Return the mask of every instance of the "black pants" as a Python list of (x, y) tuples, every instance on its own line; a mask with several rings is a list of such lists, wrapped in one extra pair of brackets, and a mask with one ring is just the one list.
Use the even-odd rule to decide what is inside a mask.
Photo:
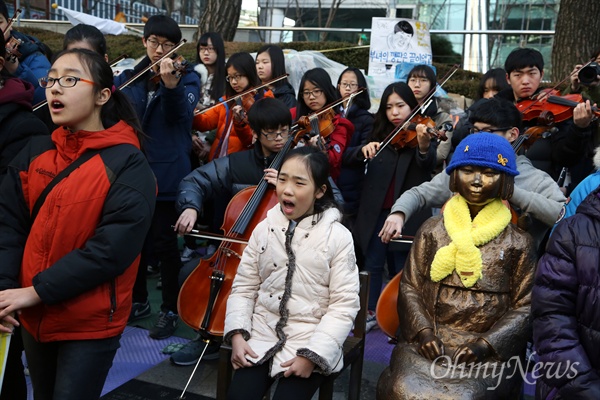
[(145, 302), (148, 297), (146, 282), (146, 268), (150, 259), (155, 259), (161, 262), (160, 271), (162, 283), (162, 311), (171, 311), (177, 314), (177, 300), (179, 292), (178, 275), (182, 265), (178, 246), (177, 235), (173, 228), (178, 218), (174, 201), (157, 201), (151, 227), (144, 244), (137, 276), (133, 291), (133, 302)]
[(119, 340), (121, 335), (104, 339), (63, 341), (43, 343), (37, 341), (23, 328), (22, 336), (33, 388), (35, 400), (96, 400), (100, 397), (106, 378), (111, 367), (117, 350), (120, 346)]
[[(270, 363), (266, 362), (261, 365), (248, 368), (242, 368), (235, 371), (227, 396), (227, 400), (261, 400), (268, 389), (276, 380), (269, 376)], [(272, 398), (274, 400), (310, 400), (321, 384), (324, 380), (325, 376), (314, 372), (309, 378), (302, 378), (294, 376), (279, 378), (275, 392)]]

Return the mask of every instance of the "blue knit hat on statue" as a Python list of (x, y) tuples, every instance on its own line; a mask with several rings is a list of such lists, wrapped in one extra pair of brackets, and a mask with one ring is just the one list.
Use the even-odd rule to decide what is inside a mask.
[(446, 169), (447, 174), (451, 174), (453, 170), (460, 167), (470, 165), (492, 168), (511, 176), (515, 176), (519, 174), (516, 165), (516, 156), (512, 147), (508, 141), (503, 137), (492, 133), (480, 132), (468, 136), (459, 143), (455, 150), (450, 163)]

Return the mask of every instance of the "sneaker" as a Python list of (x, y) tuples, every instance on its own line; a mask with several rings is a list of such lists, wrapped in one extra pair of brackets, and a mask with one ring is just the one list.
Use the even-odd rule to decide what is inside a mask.
[(165, 339), (173, 335), (177, 327), (178, 323), (178, 315), (171, 311), (165, 312), (167, 313), (161, 311), (158, 316), (158, 319), (155, 325), (151, 328), (149, 332), (149, 336), (154, 339), (160, 340), (161, 339)]
[(196, 252), (195, 250), (191, 249), (186, 246), (184, 246), (183, 249), (181, 256), (181, 262), (184, 263), (188, 262), (189, 261), (195, 256)]
[(158, 276), (160, 273), (160, 262), (159, 262), (155, 265), (148, 265), (147, 268), (147, 276), (151, 277)]
[(369, 310), (367, 315), (365, 332), (369, 332), (373, 328), (377, 327), (377, 323), (375, 311)]
[(128, 321), (129, 322), (149, 317), (151, 314), (151, 308), (150, 304), (148, 300), (144, 303), (136, 302), (132, 303), (132, 307)]
[(209, 244), (207, 248), (206, 249), (205, 255), (201, 258), (206, 259), (207, 259), (211, 258), (214, 254), (216, 252), (217, 248), (214, 244)]
[[(196, 339), (190, 341), (181, 349), (171, 355), (170, 359), (173, 364), (184, 366), (196, 364), (206, 346), (206, 342), (200, 339)], [(203, 356), (202, 360), (215, 360), (219, 358), (220, 343), (212, 341), (210, 341)]]

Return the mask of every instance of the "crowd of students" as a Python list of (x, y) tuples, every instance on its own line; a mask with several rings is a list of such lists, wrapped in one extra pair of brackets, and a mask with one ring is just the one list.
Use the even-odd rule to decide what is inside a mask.
[[(595, 255), (578, 250), (598, 241), (597, 173), (591, 175), (598, 130), (592, 101), (583, 101), (573, 108), (573, 116), (522, 146), (524, 134), (536, 120), (524, 118), (518, 104), (541, 95), (544, 61), (539, 51), (517, 48), (507, 57), (504, 69), (492, 69), (481, 78), (478, 101), (465, 111), (452, 131), (444, 123), (453, 121), (438, 98), (432, 96), (438, 82), (431, 66), (416, 65), (405, 82), (392, 82), (384, 89), (378, 110), (372, 114), (366, 79), (360, 69), (348, 67), (335, 80), (321, 67), (305, 71), (296, 94), (287, 80), (271, 81), (285, 74), (284, 54), (276, 44), (261, 48), (254, 59), (249, 53), (235, 53), (226, 58), (223, 40), (217, 32), (203, 33), (197, 43), (197, 65), (181, 73), (167, 53), (181, 41), (181, 29), (167, 16), (152, 16), (145, 25), (141, 42), (147, 54), (134, 68), (114, 77), (106, 61), (106, 41), (96, 28), (80, 24), (66, 33), (63, 50), (52, 58), (40, 41), (8, 29), (0, 42), (0, 51), (11, 34), (26, 38), (20, 59), (1, 53), (0, 120), (0, 305), (1, 331), (14, 333), (0, 399), (25, 399), (26, 393), (20, 353), (25, 350), (36, 399), (98, 399), (126, 323), (152, 316), (147, 287), (147, 265), (159, 265), (163, 299), (149, 336), (157, 340), (172, 336), (179, 323), (177, 303), (180, 286), (202, 257), (221, 256), (214, 238), (205, 249), (187, 235), (182, 250), (178, 239), (199, 226), (218, 234), (230, 199), (241, 190), (264, 181), (276, 189), (277, 204), (254, 230), (243, 256), (227, 304), (224, 340), (233, 346), (232, 362), (236, 372), (229, 398), (260, 398), (277, 377), (281, 379), (275, 397), (311, 398), (325, 375), (341, 369), (341, 347), (358, 310), (358, 268), (370, 272), (367, 329), (377, 327), (376, 307), (387, 272), (389, 278), (411, 264), (410, 245), (393, 239), (419, 235), (421, 225), (444, 206), (456, 191), (451, 171), (469, 163), (446, 169), (463, 140), (475, 132), (493, 133), (512, 146), (510, 195), (505, 196), (519, 226), (533, 236), (534, 253), (544, 254), (550, 230), (566, 205), (568, 217), (552, 236), (535, 278), (520, 297), (520, 306), (528, 308), (533, 289), (534, 342), (541, 358), (588, 357), (577, 378), (567, 381), (544, 380), (544, 393), (565, 390), (564, 394), (600, 392), (597, 310), (589, 310), (579, 299), (593, 305), (598, 301), (600, 274), (589, 267)], [(199, 330), (198, 337), (170, 357), (176, 365), (194, 364), (204, 350), (205, 359), (217, 358), (220, 343)], [(291, 141), (298, 142), (277, 170), (272, 163)], [(335, 102), (327, 114), (327, 134), (320, 134), (318, 112)], [(437, 129), (409, 121), (416, 112), (433, 120)], [(0, 0), (0, 28), (5, 28), (8, 20), (6, 5)], [(581, 207), (576, 210), (565, 197), (589, 175), (573, 193)], [(568, 167), (570, 180), (562, 188), (555, 182)], [(33, 115), (31, 105), (46, 98), (48, 104)], [(300, 134), (293, 128), (301, 120), (313, 122)], [(393, 144), (383, 146), (386, 137), (402, 126)], [(571, 91), (582, 91), (580, 81), (571, 79)], [(551, 296), (564, 293), (565, 301), (559, 305)]]

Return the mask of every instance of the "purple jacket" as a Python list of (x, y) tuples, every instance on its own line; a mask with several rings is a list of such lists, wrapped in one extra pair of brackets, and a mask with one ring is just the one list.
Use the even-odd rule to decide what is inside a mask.
[(600, 399), (600, 187), (588, 195), (578, 208), (575, 215), (560, 222), (550, 239), (545, 253), (539, 262), (532, 294), (532, 305), (534, 346), (544, 367), (538, 374), (542, 376), (537, 381), (536, 398), (541, 399), (561, 398), (566, 399)]

